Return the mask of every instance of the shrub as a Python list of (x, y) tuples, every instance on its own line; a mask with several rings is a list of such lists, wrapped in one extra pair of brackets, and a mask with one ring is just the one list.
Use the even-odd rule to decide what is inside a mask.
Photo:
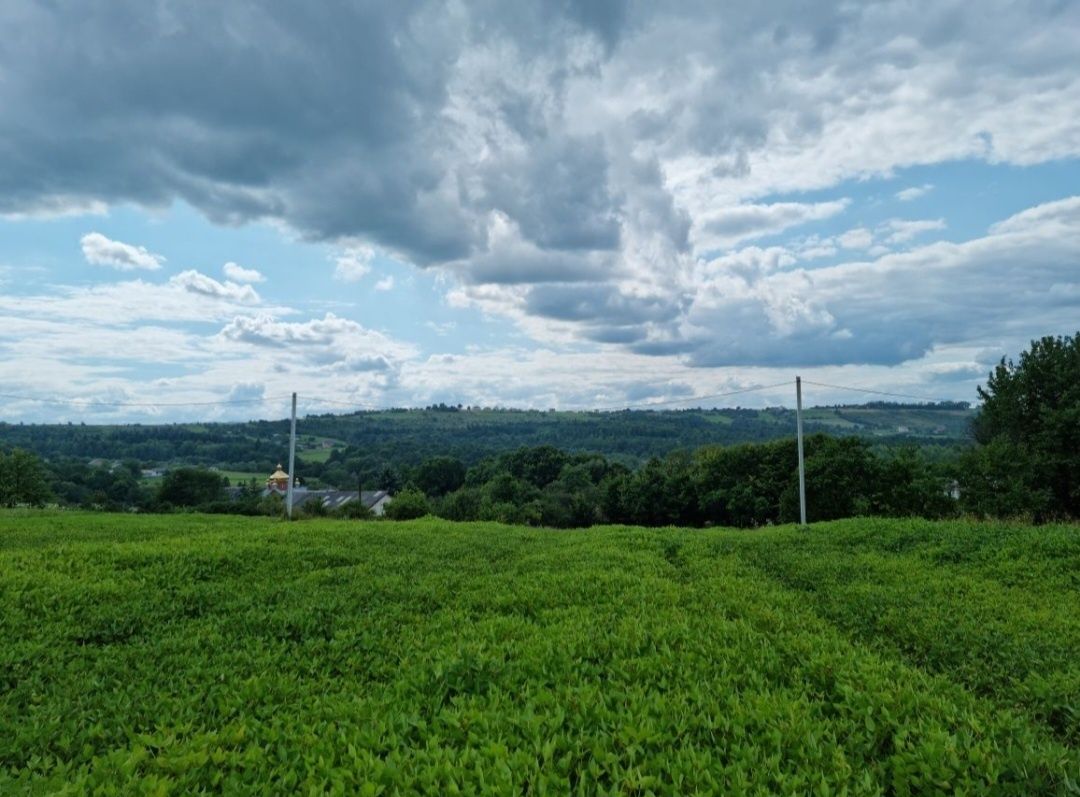
[(394, 496), (386, 506), (385, 513), (386, 517), (393, 520), (408, 520), (418, 518), (430, 514), (431, 510), (427, 497), (423, 492), (417, 489), (406, 489)]

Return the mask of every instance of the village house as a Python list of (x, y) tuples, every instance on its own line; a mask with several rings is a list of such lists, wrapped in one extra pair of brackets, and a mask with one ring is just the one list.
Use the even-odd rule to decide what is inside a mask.
[[(296, 481), (293, 488), (293, 506), (297, 509), (303, 508), (305, 504), (317, 502), (330, 511), (337, 510), (352, 502), (359, 501), (376, 516), (383, 516), (385, 509), (392, 499), (386, 490), (358, 491), (336, 490), (310, 490)], [(284, 497), (288, 491), (289, 475), (283, 469), (282, 465), (278, 464), (277, 468), (267, 479), (262, 495), (278, 494)]]

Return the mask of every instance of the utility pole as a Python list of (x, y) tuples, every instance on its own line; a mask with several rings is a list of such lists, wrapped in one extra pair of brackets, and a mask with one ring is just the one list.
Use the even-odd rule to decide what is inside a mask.
[[(286, 502), (287, 506), (287, 516), (290, 521), (292, 519), (294, 484), (296, 479), (294, 471), (295, 465), (296, 425), (297, 393), (293, 392), (291, 406), (291, 422), (289, 452), (289, 464), (288, 469), (289, 477)], [(800, 447), (801, 445), (801, 430), (800, 432)]]
[(805, 474), (803, 435), (802, 400), (801, 376), (796, 376), (797, 422), (797, 441), (800, 511), (800, 523), (803, 528), (807, 525)]

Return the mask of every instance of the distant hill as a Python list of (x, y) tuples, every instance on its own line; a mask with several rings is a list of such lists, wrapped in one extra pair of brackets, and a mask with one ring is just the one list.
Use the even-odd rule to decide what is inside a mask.
[[(407, 467), (435, 455), (453, 455), (469, 465), (492, 454), (524, 446), (552, 445), (565, 450), (597, 452), (630, 465), (675, 449), (761, 441), (795, 436), (795, 411), (786, 408), (594, 412), (537, 411), (440, 407), (305, 416), (300, 420), (298, 454), (306, 474), (335, 483), (356, 474), (370, 474), (385, 465)], [(233, 423), (98, 426), (75, 424), (53, 425), (0, 425), (0, 447), (23, 447), (48, 458), (67, 457), (110, 461), (135, 460), (148, 467), (190, 464), (214, 467), (235, 474), (261, 474), (287, 458), (288, 420)], [(913, 444), (923, 447), (951, 447), (967, 441), (974, 412), (966, 403), (900, 404), (874, 402), (869, 404), (817, 407), (805, 410), (805, 431), (863, 436), (882, 446)]]

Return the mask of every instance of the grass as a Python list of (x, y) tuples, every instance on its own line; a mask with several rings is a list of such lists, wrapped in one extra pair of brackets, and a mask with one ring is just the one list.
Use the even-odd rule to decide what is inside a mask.
[(257, 486), (261, 488), (265, 486), (267, 478), (271, 472), (261, 473), (244, 471), (222, 470), (216, 470), (218, 474), (229, 479), (231, 486), (241, 486), (248, 483), (251, 479), (255, 479)]
[(297, 451), (297, 456), (305, 462), (318, 463), (324, 463), (328, 461), (334, 449), (322, 448), (312, 448)]
[(289, 525), (265, 519), (15, 512), (0, 516), (0, 794), (108, 791), (120, 785), (133, 792), (330, 792), (369, 794), (1077, 794), (1080, 675), (1080, 528), (862, 520), (752, 532), (610, 528), (561, 533), (488, 524), (308, 522)]

